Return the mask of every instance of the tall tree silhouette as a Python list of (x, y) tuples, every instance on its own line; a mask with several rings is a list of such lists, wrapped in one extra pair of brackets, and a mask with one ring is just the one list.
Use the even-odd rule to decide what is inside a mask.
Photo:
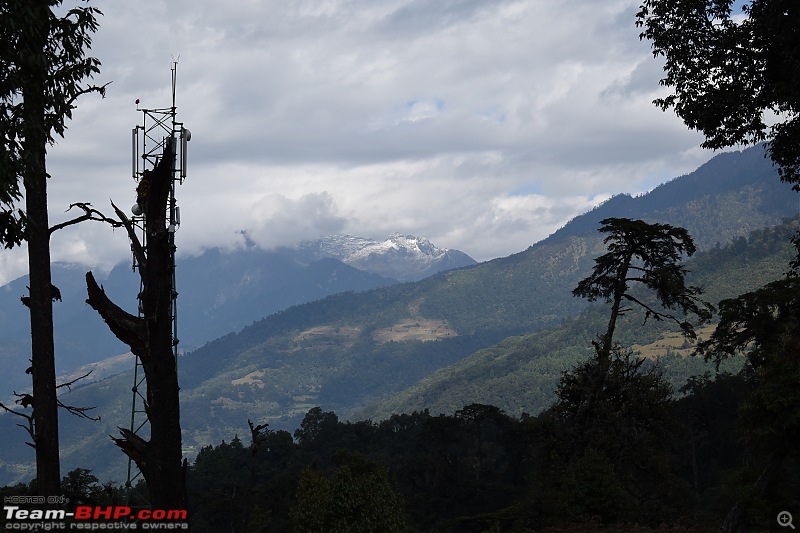
[[(43, 496), (59, 493), (60, 471), (52, 309), (53, 299), (61, 299), (52, 284), (50, 265), (50, 229), (48, 216), (46, 153), (56, 134), (62, 137), (79, 95), (94, 91), (104, 94), (105, 87), (83, 85), (84, 80), (99, 72), (99, 60), (84, 55), (91, 44), (91, 35), (98, 27), (96, 16), (101, 12), (93, 7), (75, 7), (60, 17), (53, 10), (62, 4), (62, 0), (40, 0), (18, 1), (0, 1), (0, 138), (0, 244), (8, 248), (27, 240), (29, 264), (30, 293), (22, 298), (30, 312), (32, 353), (33, 414), (38, 490)], [(21, 198), (20, 180), (24, 184), (25, 210), (14, 207)]]
[[(608, 253), (596, 258), (593, 273), (579, 282), (572, 292), (574, 296), (586, 298), (590, 301), (603, 300), (612, 304), (606, 332), (600, 336), (600, 342), (594, 342), (598, 361), (602, 368), (608, 369), (613, 343), (613, 337), (618, 319), (631, 309), (625, 302), (645, 309), (645, 319), (669, 320), (678, 324), (684, 334), (691, 338), (696, 338), (693, 325), (684, 317), (671, 314), (671, 310), (696, 314), (702, 321), (711, 318), (711, 307), (700, 299), (701, 288), (685, 285), (686, 270), (681, 263), (683, 256), (692, 256), (696, 250), (693, 240), (686, 229), (661, 223), (650, 224), (643, 221), (623, 218), (605, 218), (599, 232), (608, 234), (604, 241), (608, 249)], [(632, 284), (640, 284), (654, 292), (663, 309), (658, 309), (630, 291)]]
[(622, 218), (608, 218), (601, 221), (600, 232), (609, 234), (604, 241), (609, 251), (596, 259), (592, 274), (578, 283), (572, 295), (612, 303), (606, 331), (593, 341), (595, 357), (563, 375), (556, 392), (558, 399), (552, 410), (562, 422), (566, 437), (561, 447), (569, 458), (567, 498), (577, 514), (600, 515), (607, 521), (625, 510), (620, 496), (622, 490), (638, 505), (650, 498), (667, 499), (669, 483), (652, 483), (651, 478), (668, 479), (664, 459), (669, 453), (664, 447), (672, 421), (668, 405), (673, 390), (656, 367), (644, 367), (645, 360), (613, 341), (619, 318), (635, 307), (643, 308), (646, 319), (673, 321), (690, 338), (696, 337), (694, 327), (685, 315), (692, 312), (704, 320), (710, 318), (711, 307), (699, 299), (702, 290), (685, 284), (686, 271), (681, 260), (695, 252), (694, 242), (686, 230), (666, 224), (654, 224)]

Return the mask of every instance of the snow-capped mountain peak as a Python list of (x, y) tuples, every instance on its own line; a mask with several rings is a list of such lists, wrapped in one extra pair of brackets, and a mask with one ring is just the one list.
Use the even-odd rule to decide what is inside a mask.
[(418, 280), (444, 270), (475, 264), (474, 260), (462, 252), (438, 247), (425, 238), (393, 232), (386, 240), (381, 241), (345, 234), (329, 235), (313, 241), (304, 241), (298, 246), (298, 250), (311, 261), (325, 258), (334, 258), (358, 269), (403, 281)]

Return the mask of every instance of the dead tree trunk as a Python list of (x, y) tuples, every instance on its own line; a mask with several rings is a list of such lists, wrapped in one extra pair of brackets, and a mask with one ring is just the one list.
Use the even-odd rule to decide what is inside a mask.
[(87, 303), (99, 313), (117, 337), (130, 346), (132, 352), (140, 358), (147, 382), (147, 399), (145, 408), (150, 424), (150, 439), (146, 440), (128, 430), (120, 428), (122, 436), (113, 440), (136, 463), (146, 480), (153, 509), (186, 509), (186, 463), (182, 460), (179, 397), (176, 361), (174, 357), (171, 312), (173, 285), (173, 245), (166, 219), (167, 203), (172, 182), (175, 151), (171, 139), (167, 139), (162, 159), (153, 171), (145, 171), (137, 188), (138, 202), (145, 216), (146, 246), (141, 245), (130, 220), (114, 205), (115, 210), (126, 229), (139, 267), (143, 290), (141, 294), (141, 316), (135, 316), (125, 311), (111, 301), (89, 272), (86, 276), (88, 295)]

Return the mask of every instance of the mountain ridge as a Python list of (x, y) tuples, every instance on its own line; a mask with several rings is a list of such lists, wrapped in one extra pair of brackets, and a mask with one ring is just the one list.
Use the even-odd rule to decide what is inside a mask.
[[(635, 197), (624, 193), (615, 195), (593, 209), (575, 217), (548, 237), (533, 246), (587, 233), (596, 229), (602, 219), (610, 216), (643, 219), (650, 222), (668, 223), (688, 229), (700, 251), (718, 244), (725, 244), (765, 226), (779, 224), (781, 219), (772, 213), (779, 212), (783, 216), (790, 216), (800, 212), (800, 203), (790, 185), (779, 181), (777, 170), (767, 157), (764, 145), (758, 145), (741, 151), (724, 152), (716, 155), (692, 172), (660, 184), (651, 191)], [(671, 198), (672, 205), (664, 203), (663, 198)], [(725, 223), (734, 219), (737, 224)], [(763, 175), (765, 179), (752, 179)], [(703, 217), (697, 216), (702, 211)]]
[[(382, 260), (374, 257), (355, 265), (347, 264), (332, 256), (350, 257), (353, 252), (338, 253), (332, 240), (327, 246), (327, 254), (312, 257), (292, 249), (263, 250), (256, 247), (227, 251), (212, 247), (195, 256), (179, 257), (176, 265), (181, 350), (194, 349), (210, 340), (241, 328), (254, 321), (296, 304), (317, 300), (338, 292), (361, 291), (397, 283), (397, 279), (377, 274), (371, 265)], [(95, 363), (103, 365), (105, 360), (125, 353), (130, 349), (114, 337), (92, 309), (86, 306), (85, 266), (71, 263), (55, 262), (52, 267), (54, 284), (60, 288), (62, 299), (54, 308), (57, 366), (60, 375), (71, 375), (78, 368)], [(31, 387), (29, 377), (24, 374), (30, 351), (29, 319), (18, 299), (26, 293), (27, 275), (0, 286), (0, 362), (5, 370), (0, 381), (0, 397)], [(402, 278), (418, 278), (449, 267), (445, 257), (451, 251), (433, 246), (427, 239), (418, 239), (430, 246), (420, 251), (415, 260), (401, 261), (391, 258), (383, 260), (393, 266), (393, 273)], [(108, 272), (98, 273), (97, 278), (112, 298), (133, 313), (140, 282), (128, 263), (120, 263)], [(464, 253), (464, 260), (456, 266), (475, 262)], [(365, 238), (364, 243), (378, 243)]]
[[(433, 414), (451, 414), (472, 402), (496, 406), (512, 416), (521, 416), (523, 412), (534, 414), (550, 405), (559, 379), (564, 370), (585, 360), (593, 353), (591, 340), (607, 328), (607, 305), (593, 304), (584, 309), (580, 315), (567, 318), (560, 325), (538, 332), (504, 339), (500, 344), (478, 351), (456, 363), (432, 374), (411, 387), (364, 408), (355, 414), (357, 419), (383, 420), (395, 413), (407, 413), (428, 409)], [(699, 253), (685, 263), (688, 283), (703, 287), (703, 298), (715, 305), (721, 300), (760, 288), (763, 283), (782, 277), (797, 252), (789, 241), (800, 227), (796, 218), (783, 224), (752, 233), (746, 242), (740, 241)], [(659, 347), (662, 368), (677, 390), (692, 372), (715, 372), (714, 365), (697, 358), (687, 356), (694, 344), (683, 338), (675, 324), (646, 322), (642, 313), (635, 310), (618, 321), (615, 339), (625, 346), (642, 349), (642, 344), (650, 345), (650, 352)], [(736, 372), (741, 362), (734, 358), (726, 362), (720, 370)], [(665, 337), (679, 337), (683, 350), (674, 349)], [(711, 327), (697, 329), (700, 338), (710, 333)], [(724, 269), (724, 279), (717, 273)]]
[[(246, 431), (246, 419), (268, 422), (272, 429), (293, 429), (308, 409), (317, 405), (346, 417), (408, 388), (436, 372), (517, 335), (556, 335), (544, 328), (555, 327), (586, 309), (586, 303), (570, 295), (576, 281), (590, 272), (594, 258), (605, 249), (592, 218), (637, 213), (624, 204), (642, 205), (638, 198), (618, 200), (627, 211), (613, 213), (614, 202), (605, 203), (565, 229), (519, 253), (469, 267), (443, 272), (422, 280), (352, 293), (332, 295), (318, 301), (294, 306), (257, 321), (238, 332), (219, 337), (181, 358), (182, 413), (187, 452), (231, 437), (233, 433)], [(673, 201), (663, 188), (651, 202), (657, 207), (641, 218), (667, 215), (688, 220), (687, 226), (709, 230), (705, 247), (748, 234), (749, 228), (771, 226), (796, 213), (796, 197), (788, 197), (773, 168), (763, 165), (761, 153), (752, 150), (742, 153), (752, 167), (743, 183), (710, 187), (714, 194), (698, 189), (698, 195)], [(81, 429), (73, 423), (65, 431), (66, 456), (86, 467), (93, 460), (100, 476), (110, 468), (97, 463), (95, 458), (116, 453), (104, 435), (116, 432), (113, 423), (131, 385), (126, 376), (116, 376), (74, 390), (73, 403), (102, 406), (104, 419), (102, 430)], [(566, 369), (579, 354), (555, 350), (550, 356), (552, 365)], [(779, 201), (741, 203), (754, 195)], [(716, 174), (724, 175), (726, 165), (716, 165)], [(706, 208), (716, 209), (715, 217), (707, 216)], [(698, 174), (708, 173), (708, 168), (700, 167)]]

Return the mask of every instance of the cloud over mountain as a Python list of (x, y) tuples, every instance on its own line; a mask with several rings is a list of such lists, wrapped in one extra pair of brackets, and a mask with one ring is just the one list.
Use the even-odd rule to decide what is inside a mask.
[[(239, 243), (237, 233), (244, 229), (261, 245), (270, 246), (318, 236), (314, 232), (346, 232), (378, 238), (393, 231), (426, 235), (441, 245), (461, 249), (480, 261), (515, 252), (547, 236), (570, 218), (617, 192), (643, 192), (672, 176), (689, 171), (711, 155), (696, 148), (700, 140), (675, 117), (652, 106), (659, 93), (660, 66), (633, 26), (638, 2), (615, 0), (544, 2), (532, 0), (349, 0), (227, 3), (204, 0), (157, 0), (150, 2), (97, 2), (104, 13), (91, 52), (104, 63), (96, 82), (112, 81), (106, 99), (81, 98), (66, 137), (50, 150), (52, 219), (63, 220), (66, 206), (78, 200), (106, 208), (110, 197), (121, 206), (132, 202), (134, 183), (130, 176), (130, 130), (142, 119), (133, 102), (139, 98), (144, 108), (170, 105), (170, 61), (177, 58), (177, 101), (179, 117), (194, 133), (189, 149), (189, 177), (177, 192), (184, 222), (178, 237), (179, 253)], [(54, 236), (54, 259), (110, 263), (126, 254), (125, 236), (83, 226)], [(19, 274), (22, 261), (5, 253), (0, 260), (0, 280)]]

